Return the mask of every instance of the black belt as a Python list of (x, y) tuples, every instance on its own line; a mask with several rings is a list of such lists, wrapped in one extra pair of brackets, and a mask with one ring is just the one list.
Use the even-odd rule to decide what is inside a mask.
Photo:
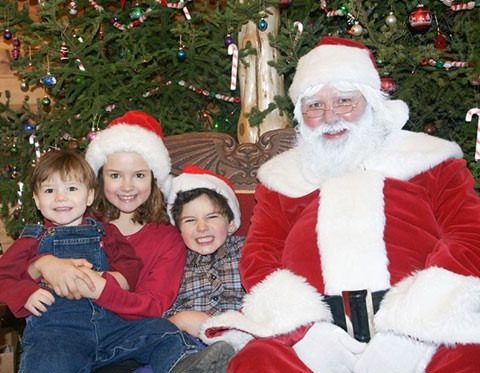
[(378, 310), (381, 301), (388, 290), (377, 291), (372, 293), (366, 290), (358, 290), (354, 291), (348, 291), (342, 292), (342, 295), (329, 296), (329, 295), (324, 296), (324, 299), (330, 307), (335, 324), (339, 326), (349, 333), (357, 340), (361, 342), (368, 342), (373, 334), (372, 326), (373, 316)]

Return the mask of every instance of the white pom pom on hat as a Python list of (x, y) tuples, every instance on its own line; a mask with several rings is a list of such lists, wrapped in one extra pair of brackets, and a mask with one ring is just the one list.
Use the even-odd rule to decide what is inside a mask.
[(108, 156), (117, 152), (136, 152), (144, 159), (152, 171), (158, 185), (161, 186), (165, 183), (169, 175), (171, 168), (171, 163), (169, 154), (164, 142), (164, 137), (163, 130), (160, 123), (150, 115), (140, 110), (129, 111), (122, 116), (115, 119), (103, 130), (98, 132), (89, 145), (85, 154), (86, 159), (97, 174), (99, 170), (106, 162)]
[[(225, 177), (195, 165), (186, 165), (179, 176), (174, 177), (172, 181), (168, 198), (168, 209), (170, 217), (171, 217), (170, 211), (178, 193), (200, 188), (206, 188), (214, 191), (226, 198), (228, 205), (232, 211), (234, 216), (233, 222), (236, 230), (240, 227), (241, 217), (239, 202), (237, 198), (232, 184), (229, 179)], [(171, 218), (172, 224), (176, 223)]]
[(297, 101), (307, 89), (320, 85), (324, 85), (342, 81), (361, 84), (369, 86), (376, 90), (380, 90), (381, 84), (380, 77), (376, 67), (375, 59), (371, 51), (363, 44), (354, 40), (329, 36), (324, 36), (320, 40), (316, 47), (300, 58), (297, 65), (296, 72), (289, 90), (289, 95), (295, 106)]

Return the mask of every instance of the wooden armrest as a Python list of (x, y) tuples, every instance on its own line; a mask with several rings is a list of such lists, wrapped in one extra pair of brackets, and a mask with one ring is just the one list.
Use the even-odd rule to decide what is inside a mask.
[(229, 134), (214, 132), (192, 132), (183, 134), (167, 136), (165, 142), (172, 161), (172, 173), (178, 175), (185, 164), (194, 164), (229, 178), (233, 184), (236, 191), (253, 191), (257, 182), (256, 176), (258, 167), (273, 156), (293, 147), (295, 140), (295, 131), (292, 127), (265, 132), (256, 144), (248, 143), (240, 144)]

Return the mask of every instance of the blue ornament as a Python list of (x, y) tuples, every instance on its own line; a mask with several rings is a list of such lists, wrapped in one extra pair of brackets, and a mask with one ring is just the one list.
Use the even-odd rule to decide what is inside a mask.
[(31, 134), (35, 131), (35, 127), (29, 122), (27, 122), (22, 125), (23, 132), (27, 134)]
[(257, 24), (257, 28), (261, 31), (265, 31), (268, 27), (268, 22), (264, 19), (263, 18), (259, 20)]
[(180, 48), (177, 52), (176, 57), (177, 55), (177, 60), (180, 62), (184, 62), (186, 60), (187, 56), (187, 55), (186, 51), (182, 48)]
[(57, 82), (57, 79), (53, 76), (54, 75), (48, 74), (46, 75), (40, 79), (41, 84), (42, 84), (47, 87), (50, 88), (55, 86)]

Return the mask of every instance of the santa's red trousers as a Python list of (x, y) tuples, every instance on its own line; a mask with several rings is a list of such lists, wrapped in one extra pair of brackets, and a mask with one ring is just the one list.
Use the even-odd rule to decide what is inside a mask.
[[(228, 373), (249, 373), (253, 372), (272, 373), (305, 373), (310, 371), (298, 358), (291, 347), (275, 339), (258, 339), (250, 342), (233, 357), (228, 367)], [(454, 347), (440, 347), (432, 359), (427, 368), (426, 373), (480, 373), (480, 345), (458, 345)]]

